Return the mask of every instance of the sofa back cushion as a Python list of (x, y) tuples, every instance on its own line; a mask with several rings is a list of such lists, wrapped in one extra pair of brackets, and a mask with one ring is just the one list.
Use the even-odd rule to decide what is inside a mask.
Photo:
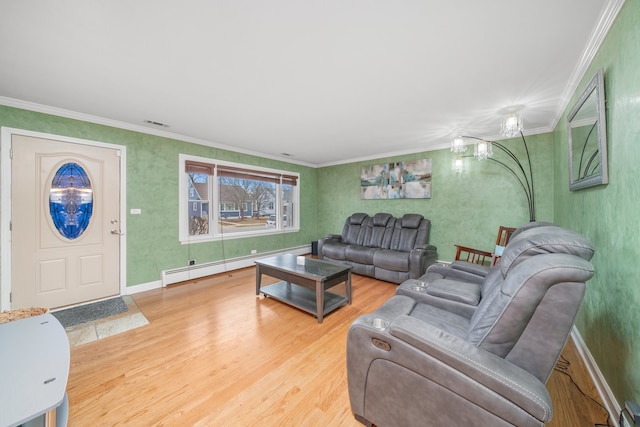
[(520, 263), (529, 258), (537, 255), (549, 253), (565, 253), (575, 255), (587, 260), (591, 259), (594, 253), (594, 248), (591, 242), (585, 237), (571, 230), (554, 225), (548, 225), (528, 229), (519, 233), (512, 237), (505, 249), (498, 265), (503, 276), (507, 275), (509, 271)]
[(371, 217), (365, 213), (355, 213), (347, 218), (341, 235), (343, 243), (349, 244), (362, 245), (365, 237), (367, 224)]
[(417, 214), (405, 214), (403, 217), (397, 220), (394, 228), (389, 247), (389, 249), (404, 252), (409, 252), (416, 248), (425, 248), (428, 242), (430, 225), (430, 221), (426, 219), (421, 215)]
[[(385, 248), (385, 241), (390, 241), (390, 237), (392, 234), (396, 219), (391, 214), (385, 213), (376, 213), (367, 224), (364, 241), (364, 245), (368, 247), (377, 248)], [(388, 243), (386, 243), (386, 247), (388, 247)]]
[(547, 253), (525, 259), (510, 270), (505, 278), (499, 274), (494, 277), (495, 282), (481, 300), (469, 323), (466, 339), (477, 346), (508, 360), (525, 369), (545, 383), (549, 375), (572, 327), (586, 290), (586, 282), (594, 275), (593, 266), (585, 259), (574, 255), (561, 253)]
[(519, 234), (530, 229), (539, 227), (544, 226), (558, 226), (555, 224), (550, 222), (542, 221), (532, 221), (530, 222), (525, 224), (519, 227), (514, 231), (512, 233), (510, 237), (510, 240), (514, 238)]

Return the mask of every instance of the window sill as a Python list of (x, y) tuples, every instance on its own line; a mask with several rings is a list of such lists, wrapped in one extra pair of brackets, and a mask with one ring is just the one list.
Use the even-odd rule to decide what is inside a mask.
[(254, 237), (260, 237), (299, 232), (300, 228), (292, 228), (290, 229), (261, 231), (251, 232), (235, 233), (219, 234), (215, 236), (198, 237), (180, 238), (180, 244), (184, 245), (189, 244), (209, 242), (238, 239)]

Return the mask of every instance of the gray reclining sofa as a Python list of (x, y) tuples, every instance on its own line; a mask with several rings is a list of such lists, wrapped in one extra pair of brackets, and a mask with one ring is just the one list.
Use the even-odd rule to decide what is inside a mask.
[(375, 311), (356, 319), (350, 327), (347, 340), (347, 368), (350, 403), (355, 418), (366, 426), (434, 426), (457, 425), (541, 427), (552, 418), (551, 400), (545, 385), (568, 338), (586, 291), (586, 282), (595, 274), (590, 260), (594, 253), (593, 245), (583, 236), (558, 226), (541, 226), (513, 235), (499, 263), (478, 275), (465, 275), (466, 280), (455, 279), (456, 268), (433, 265), (419, 280), (409, 280), (398, 287), (396, 294)]
[(371, 217), (365, 213), (354, 213), (346, 219), (341, 235), (328, 235), (318, 241), (318, 258), (351, 265), (354, 273), (398, 284), (410, 279), (415, 279), (424, 274), (428, 266), (436, 262), (437, 254), (436, 247), (429, 244), (430, 221), (419, 214), (406, 214), (400, 219), (386, 213), (378, 213)]

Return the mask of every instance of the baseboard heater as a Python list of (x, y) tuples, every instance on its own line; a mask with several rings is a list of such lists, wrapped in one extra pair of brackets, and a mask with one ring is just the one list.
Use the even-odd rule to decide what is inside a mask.
[(310, 253), (311, 249), (311, 244), (284, 250), (273, 251), (241, 257), (199, 264), (161, 271), (161, 279), (162, 287), (181, 282), (248, 267), (253, 266), (256, 259), (272, 256), (280, 254), (291, 253), (297, 255), (302, 255)]

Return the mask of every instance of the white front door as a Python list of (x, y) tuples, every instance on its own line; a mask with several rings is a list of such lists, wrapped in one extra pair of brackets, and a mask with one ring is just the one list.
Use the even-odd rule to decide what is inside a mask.
[(121, 230), (120, 205), (120, 176), (121, 158), (119, 149), (68, 142), (46, 138), (13, 134), (11, 140), (11, 308), (18, 308), (35, 306), (56, 308), (120, 294), (120, 234)]

